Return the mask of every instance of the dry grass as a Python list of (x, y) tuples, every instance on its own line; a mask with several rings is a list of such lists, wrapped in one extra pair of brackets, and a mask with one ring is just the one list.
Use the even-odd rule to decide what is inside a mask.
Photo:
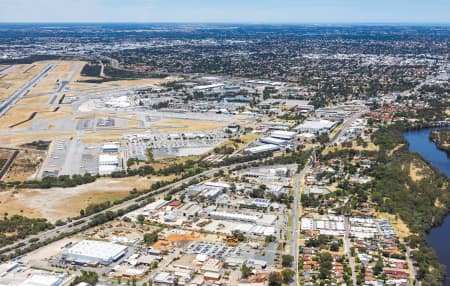
[(114, 141), (119, 141), (121, 140), (124, 133), (137, 134), (143, 134), (145, 130), (139, 129), (131, 129), (131, 128), (124, 131), (125, 130), (103, 130), (97, 129), (95, 133), (94, 133), (90, 131), (86, 131), (83, 133), (83, 137), (82, 139), (83, 143), (88, 144), (94, 144), (103, 142)]
[(410, 176), (413, 181), (418, 181), (422, 179), (423, 179), (423, 174), (422, 176), (423, 170), (423, 169), (417, 166), (413, 163), (411, 163), (410, 166)]
[(20, 181), (24, 181), (29, 179), (34, 175), (35, 175), (38, 170), (40, 163), (44, 160), (46, 151), (33, 150), (31, 149), (27, 149), (21, 151), (15, 160), (9, 171), (3, 179), (3, 180), (7, 182)]
[(233, 150), (240, 150), (240, 149), (245, 147), (246, 146), (250, 143), (254, 141), (262, 135), (259, 134), (248, 134), (244, 135), (238, 137), (241, 141), (243, 141), (238, 143), (232, 140), (233, 138), (226, 141), (218, 147), (231, 147), (235, 149)]
[(167, 77), (169, 78), (162, 78), (164, 79), (158, 78), (152, 78), (142, 79), (130, 80), (110, 81), (102, 84), (105, 85), (120, 87), (139, 87), (151, 85), (158, 85), (166, 83), (172, 81), (176, 80), (178, 78), (171, 77)]
[[(18, 106), (14, 106), (0, 119), (0, 129), (8, 129), (9, 126), (15, 124), (28, 118), (34, 112), (46, 112), (53, 111), (54, 109), (55, 108), (50, 106), (46, 107), (36, 107)], [(15, 129), (20, 129), (24, 128), (20, 125), (14, 128)]]
[(379, 212), (375, 212), (374, 214), (377, 218), (382, 219), (389, 219), (396, 233), (399, 238), (403, 238), (408, 237), (411, 233), (407, 225), (398, 217), (394, 215), (386, 213)]
[(227, 122), (205, 121), (189, 120), (173, 119), (169, 119), (165, 120), (151, 124), (152, 127), (156, 127), (159, 131), (164, 132), (162, 131), (171, 132), (169, 131), (178, 132), (201, 131), (212, 130), (227, 126)]
[[(72, 112), (69, 107), (65, 107), (60, 109), (56, 112), (52, 112), (55, 108), (51, 106), (37, 106), (17, 105), (12, 108), (4, 115), (0, 121), (0, 129), (9, 130), (22, 130), (31, 127), (34, 121), (40, 119), (52, 121), (51, 120), (72, 116)], [(34, 112), (38, 112), (36, 116), (32, 120), (11, 128), (8, 127), (28, 118)]]
[(51, 93), (57, 90), (59, 84), (58, 84), (56, 79), (52, 79), (48, 77), (39, 82), (36, 86), (32, 88), (28, 94), (29, 95), (34, 95)]
[(14, 68), (10, 72), (0, 79), (0, 99), (10, 96), (14, 91), (23, 86), (23, 85), (34, 77), (45, 68), (51, 62), (37, 62), (37, 63), (26, 65), (19, 65)]
[(388, 156), (391, 156), (397, 151), (403, 147), (404, 147), (405, 144), (400, 144), (398, 145), (393, 149), (388, 152)]
[(18, 101), (17, 104), (22, 105), (42, 104), (44, 104), (48, 103), (51, 97), (52, 96), (37, 96), (33, 97), (25, 97)]
[(93, 203), (100, 203), (106, 201), (113, 201), (127, 196), (133, 188), (140, 190), (147, 188), (154, 182), (162, 180), (168, 180), (171, 178), (165, 177), (154, 177), (150, 179), (139, 177), (132, 177), (128, 178), (115, 179), (107, 178), (102, 178), (93, 183), (79, 186), (72, 188), (64, 188), (21, 190), (15, 193), (8, 191), (0, 193), (0, 213), (8, 212), (10, 215), (22, 213), (24, 215), (32, 217), (44, 217), (54, 222), (58, 219), (62, 219), (78, 215), (80, 210)]
[(327, 155), (329, 153), (339, 151), (345, 149), (351, 149), (359, 151), (378, 151), (379, 149), (380, 148), (371, 142), (367, 142), (367, 146), (366, 147), (360, 146), (358, 146), (356, 140), (355, 140), (353, 141), (352, 142), (352, 147), (350, 148), (345, 148), (341, 145), (335, 146), (329, 146), (325, 149), (322, 152), (323, 155)]
[(45, 140), (50, 141), (54, 139), (59, 140), (67, 139), (76, 135), (77, 134), (73, 131), (68, 132), (41, 132), (27, 133), (7, 134), (9, 135), (0, 134), (0, 146), (17, 146), (26, 143), (38, 140)]
[(127, 121), (128, 128), (138, 128), (139, 126), (139, 121), (137, 120), (128, 120), (128, 123)]
[(192, 155), (191, 156), (187, 156), (171, 158), (167, 158), (156, 160), (157, 161), (151, 163), (151, 166), (157, 171), (163, 168), (175, 163), (180, 164), (184, 163), (190, 160), (194, 161), (198, 161), (200, 158), (200, 156)]

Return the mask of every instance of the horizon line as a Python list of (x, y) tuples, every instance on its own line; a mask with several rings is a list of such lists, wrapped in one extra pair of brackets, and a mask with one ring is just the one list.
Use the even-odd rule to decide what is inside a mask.
[(0, 25), (11, 24), (144, 24), (201, 24), (205, 25), (209, 24), (234, 25), (420, 25), (450, 25), (450, 22), (391, 22), (387, 21), (371, 22), (353, 22), (349, 21), (328, 22), (324, 21), (314, 22), (237, 22), (231, 22), (226, 21), (222, 22), (219, 21), (215, 22), (174, 21), (166, 21), (144, 22), (122, 21), (104, 21), (70, 21), (66, 22), (62, 21), (51, 21), (47, 22), (43, 21), (29, 21), (31, 22), (23, 21), (17, 21), (1, 22), (0, 20)]

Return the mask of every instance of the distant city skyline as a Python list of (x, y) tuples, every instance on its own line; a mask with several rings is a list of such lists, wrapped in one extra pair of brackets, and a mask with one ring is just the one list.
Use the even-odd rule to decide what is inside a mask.
[(0, 0), (0, 22), (91, 22), (140, 22), (145, 23), (168, 22), (174, 23), (181, 22), (212, 23), (450, 23), (450, 1), (444, 0), (299, 0), (133, 0)]

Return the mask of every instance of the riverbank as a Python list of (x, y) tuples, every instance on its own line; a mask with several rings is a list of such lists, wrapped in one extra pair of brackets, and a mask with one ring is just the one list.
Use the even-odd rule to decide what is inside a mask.
[[(448, 152), (444, 151), (431, 139), (432, 133), (441, 131), (429, 128), (417, 130), (405, 132), (404, 134), (409, 146), (409, 151), (418, 153), (419, 155), (438, 171), (445, 175), (447, 179), (450, 177), (450, 161), (448, 158)], [(447, 244), (450, 240), (450, 215), (445, 217), (435, 223), (438, 225), (429, 230), (426, 240), (429, 246), (432, 247), (440, 263), (446, 266), (446, 276), (450, 278), (450, 249)], [(442, 284), (446, 286), (450, 286), (450, 280), (446, 279)], [(449, 131), (447, 128), (441, 130)]]
[(439, 149), (445, 152), (446, 152), (447, 156), (450, 156), (450, 129), (444, 128), (446, 129), (432, 130), (431, 131), (429, 137), (431, 141), (433, 141)]
[[(441, 225), (449, 212), (450, 194), (448, 190), (449, 182), (448, 177), (441, 172), (439, 167), (434, 166), (425, 160), (426, 156), (418, 154), (419, 149), (414, 149), (414, 140), (408, 140), (409, 132), (424, 132), (426, 142), (433, 144), (428, 138), (428, 133), (422, 130), (404, 131), (413, 129), (406, 123), (397, 123), (389, 126), (379, 128), (372, 136), (373, 142), (381, 148), (377, 155), (375, 167), (370, 175), (374, 178), (371, 194), (371, 199), (376, 204), (379, 211), (395, 215), (405, 222), (412, 234), (405, 239), (410, 248), (413, 259), (417, 264), (417, 278), (425, 285), (441, 285), (445, 278), (445, 268), (434, 250), (427, 244), (427, 234), (435, 227)], [(426, 147), (423, 151), (427, 151)]]

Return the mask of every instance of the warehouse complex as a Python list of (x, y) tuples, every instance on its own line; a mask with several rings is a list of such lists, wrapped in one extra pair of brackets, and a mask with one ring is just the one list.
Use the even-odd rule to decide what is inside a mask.
[(114, 262), (126, 254), (128, 247), (112, 243), (99, 241), (87, 240), (83, 240), (72, 247), (64, 250), (62, 254), (62, 259), (81, 265), (109, 265)]

